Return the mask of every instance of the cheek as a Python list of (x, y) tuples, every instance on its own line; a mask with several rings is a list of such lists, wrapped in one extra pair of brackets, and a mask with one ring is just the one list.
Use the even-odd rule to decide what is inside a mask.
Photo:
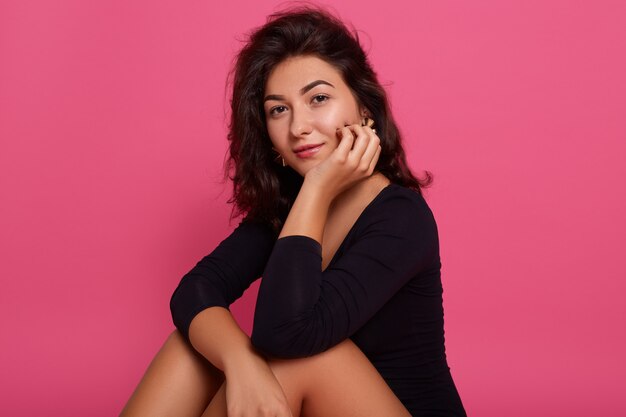
[(338, 109), (339, 110), (324, 112), (318, 119), (320, 129), (324, 129), (327, 133), (333, 132), (338, 128), (344, 127), (347, 123), (348, 124), (354, 123), (352, 115)]

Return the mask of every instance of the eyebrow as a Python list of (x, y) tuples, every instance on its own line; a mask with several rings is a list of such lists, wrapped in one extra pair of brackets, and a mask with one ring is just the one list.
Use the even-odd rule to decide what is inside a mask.
[[(322, 84), (325, 85), (335, 88), (332, 84), (326, 81), (322, 80), (316, 80), (306, 85), (302, 88), (300, 90), (300, 94), (303, 95), (315, 87)], [(284, 100), (284, 96), (280, 95), (268, 95), (264, 98), (264, 102), (270, 100), (278, 100), (276, 101)]]

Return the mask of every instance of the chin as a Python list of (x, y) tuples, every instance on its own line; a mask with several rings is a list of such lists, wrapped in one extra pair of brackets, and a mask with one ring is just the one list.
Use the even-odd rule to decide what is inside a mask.
[(294, 168), (292, 165), (291, 169), (293, 170), (301, 176), (304, 177), (308, 171), (310, 171), (315, 165), (306, 167), (299, 166), (298, 168)]
[(308, 169), (304, 171), (298, 169), (294, 169), (292, 168), (296, 173), (303, 177), (304, 177), (309, 170), (310, 169)]

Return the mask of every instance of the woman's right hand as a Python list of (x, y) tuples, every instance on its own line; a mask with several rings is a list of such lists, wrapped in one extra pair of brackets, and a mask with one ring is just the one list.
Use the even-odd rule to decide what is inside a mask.
[(253, 354), (240, 359), (236, 363), (224, 370), (226, 379), (226, 398), (228, 417), (259, 417), (263, 416), (280, 417), (293, 417), (285, 394), (266, 360), (259, 355)]
[(355, 124), (338, 129), (337, 133), (340, 138), (339, 144), (328, 157), (312, 168), (305, 175), (305, 182), (308, 182), (330, 194), (332, 198), (351, 186), (356, 182), (371, 176), (375, 169), (381, 150), (380, 139), (372, 128)]

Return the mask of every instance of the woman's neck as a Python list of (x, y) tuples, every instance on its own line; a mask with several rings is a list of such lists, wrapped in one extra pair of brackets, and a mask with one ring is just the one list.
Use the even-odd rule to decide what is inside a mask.
[(379, 192), (389, 184), (390, 180), (381, 173), (376, 171), (371, 176), (359, 181), (355, 184), (337, 196), (333, 201), (330, 207), (330, 211), (340, 210), (343, 207), (349, 206), (353, 204), (358, 205), (368, 204), (377, 196)]

